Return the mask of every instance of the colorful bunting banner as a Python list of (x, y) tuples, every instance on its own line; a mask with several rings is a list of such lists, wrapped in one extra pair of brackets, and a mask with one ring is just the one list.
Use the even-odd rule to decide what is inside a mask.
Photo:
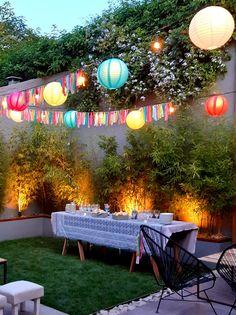
[[(103, 112), (77, 112), (76, 119), (76, 124), (78, 128), (82, 127), (96, 127), (105, 126), (122, 125), (126, 123), (126, 118), (128, 114), (131, 110), (125, 109), (120, 110)], [(25, 121), (50, 125), (58, 125), (62, 126), (64, 123), (64, 111), (53, 111), (34, 109), (30, 109), (28, 108), (21, 112), (20, 111), (22, 120)], [(140, 108), (139, 110), (143, 111), (145, 123), (149, 123), (164, 118), (165, 121), (167, 121), (170, 114), (171, 103), (161, 103), (163, 104), (148, 105)], [(1, 105), (0, 112), (0, 116), (10, 118), (10, 110), (5, 108)], [(38, 91), (39, 95), (40, 95), (39, 89)]]

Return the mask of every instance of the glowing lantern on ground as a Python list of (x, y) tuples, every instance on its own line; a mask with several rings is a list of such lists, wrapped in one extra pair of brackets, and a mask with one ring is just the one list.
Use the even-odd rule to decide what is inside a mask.
[(66, 127), (71, 128), (76, 128), (77, 124), (77, 111), (69, 111), (64, 114), (64, 123)]
[(143, 112), (139, 110), (134, 110), (129, 113), (126, 118), (126, 124), (127, 124), (129, 128), (134, 129), (139, 129), (143, 127), (145, 123), (144, 118)]
[(66, 100), (68, 95), (66, 92), (64, 95), (63, 90), (61, 84), (58, 82), (51, 82), (45, 86), (43, 93), (43, 96), (45, 100), (49, 105), (56, 106), (62, 105)]
[(212, 116), (219, 116), (225, 114), (228, 109), (228, 103), (227, 99), (223, 96), (218, 95), (220, 96), (215, 96), (209, 97), (206, 101), (205, 105), (205, 109), (208, 114)]
[(10, 112), (10, 116), (12, 120), (19, 123), (23, 121), (22, 116), (22, 112), (20, 111), (15, 111), (11, 110)]
[(13, 110), (14, 111), (22, 111), (26, 109), (27, 108), (25, 96), (24, 92), (15, 92), (11, 94), (10, 94), (7, 101), (9, 109)]
[(128, 78), (128, 69), (125, 63), (121, 60), (117, 58), (111, 58), (101, 63), (99, 66), (97, 73), (98, 82), (104, 87), (108, 89), (115, 89), (119, 88), (125, 84)]
[(233, 33), (235, 25), (234, 20), (230, 12), (223, 8), (218, 6), (210, 6), (201, 10), (195, 15), (191, 21), (189, 28), (189, 34), (190, 38), (194, 45), (202, 49), (209, 50), (218, 48), (222, 46), (229, 40)]

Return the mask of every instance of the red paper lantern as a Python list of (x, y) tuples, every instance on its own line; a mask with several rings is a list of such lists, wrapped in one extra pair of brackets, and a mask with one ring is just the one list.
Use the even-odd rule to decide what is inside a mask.
[(25, 95), (24, 92), (15, 92), (9, 95), (8, 100), (7, 99), (9, 109), (13, 110), (14, 111), (22, 111), (26, 109), (27, 108)]
[(224, 96), (218, 95), (219, 96), (214, 96), (210, 97), (206, 100), (205, 107), (206, 112), (210, 115), (213, 116), (220, 116), (224, 114), (225, 114), (228, 109), (228, 101)]

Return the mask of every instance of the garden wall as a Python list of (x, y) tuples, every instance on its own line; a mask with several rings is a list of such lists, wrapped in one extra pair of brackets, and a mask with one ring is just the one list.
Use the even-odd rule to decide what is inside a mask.
[(21, 238), (33, 237), (38, 236), (53, 236), (51, 224), (50, 217), (46, 216), (36, 216), (34, 217), (28, 217), (16, 218), (12, 219), (0, 220), (0, 241), (7, 240), (11, 240)]
[[(103, 151), (98, 146), (99, 135), (112, 136), (116, 136), (118, 144), (118, 152), (121, 153), (126, 141), (126, 136), (128, 129), (125, 125), (115, 126), (92, 127), (88, 128), (86, 127), (82, 127), (78, 129), (72, 130), (73, 135), (78, 138), (79, 143), (84, 145), (84, 149), (88, 154), (88, 158), (95, 164), (103, 157)], [(236, 88), (236, 43), (234, 42), (230, 48), (231, 59), (227, 64), (228, 71), (224, 78), (217, 81), (214, 87), (212, 87), (212, 92), (225, 94), (230, 103), (230, 107), (227, 114), (230, 123), (233, 123), (236, 100), (236, 93), (232, 93)], [(30, 88), (43, 84), (50, 81), (50, 78), (44, 79), (36, 79), (27, 81), (13, 85), (0, 88), (0, 95), (5, 95), (12, 92), (14, 90), (18, 90)], [(4, 117), (0, 117), (0, 127), (7, 141), (14, 127), (25, 127), (30, 126), (28, 122), (17, 123)], [(2, 213), (0, 215), (0, 219), (17, 215), (16, 210), (7, 209)], [(197, 101), (201, 104), (199, 111), (204, 113), (204, 103), (205, 99), (203, 97)], [(144, 100), (146, 101), (137, 105), (147, 105), (152, 104), (153, 98)], [(33, 210), (27, 214), (33, 214), (38, 213), (38, 209), (31, 209)], [(51, 77), (52, 80), (56, 79), (61, 75), (59, 74), (56, 76)], [(63, 110), (62, 108), (58, 108), (58, 110)]]
[[(79, 142), (86, 145), (85, 148), (91, 160), (96, 163), (102, 156), (103, 152), (99, 148), (97, 144), (100, 135), (111, 136), (116, 136), (118, 144), (118, 153), (122, 152), (123, 147), (125, 144), (128, 128), (124, 125), (119, 126), (113, 125), (115, 126), (89, 127), (91, 128), (83, 127), (72, 131), (75, 136), (78, 137)], [(236, 93), (231, 93), (236, 90), (236, 42), (234, 42), (230, 47), (231, 60), (227, 64), (227, 72), (224, 78), (219, 79), (208, 94), (215, 93), (220, 93), (225, 94), (229, 102), (230, 107), (226, 115), (233, 122), (236, 103)], [(46, 83), (52, 80), (55, 80), (66, 74), (62, 73), (43, 79), (35, 79), (3, 87), (0, 87), (0, 96), (3, 95), (9, 94), (13, 91), (19, 91), (19, 90), (32, 88)], [(7, 140), (14, 127), (21, 127), (30, 125), (27, 122), (17, 123), (5, 117), (0, 117), (0, 127)], [(137, 106), (143, 106), (153, 104), (153, 96), (142, 102), (137, 103)], [(204, 105), (205, 99), (201, 98), (196, 102), (201, 104), (200, 108), (200, 112), (204, 112)], [(57, 107), (57, 110), (63, 110), (63, 107)], [(51, 109), (51, 107), (47, 105), (46, 109)], [(56, 107), (52, 108), (56, 110)]]

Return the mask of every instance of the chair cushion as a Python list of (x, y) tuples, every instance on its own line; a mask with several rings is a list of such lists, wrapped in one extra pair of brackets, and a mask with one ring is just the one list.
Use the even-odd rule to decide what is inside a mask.
[(0, 309), (4, 307), (7, 302), (7, 300), (5, 296), (1, 295), (0, 296)]
[(42, 297), (44, 294), (44, 288), (40, 285), (36, 284), (32, 282), (21, 280), (23, 281), (17, 281), (13, 282), (0, 286), (0, 294), (6, 296), (8, 304), (9, 303), (15, 305), (21, 303), (25, 301), (34, 299)]

